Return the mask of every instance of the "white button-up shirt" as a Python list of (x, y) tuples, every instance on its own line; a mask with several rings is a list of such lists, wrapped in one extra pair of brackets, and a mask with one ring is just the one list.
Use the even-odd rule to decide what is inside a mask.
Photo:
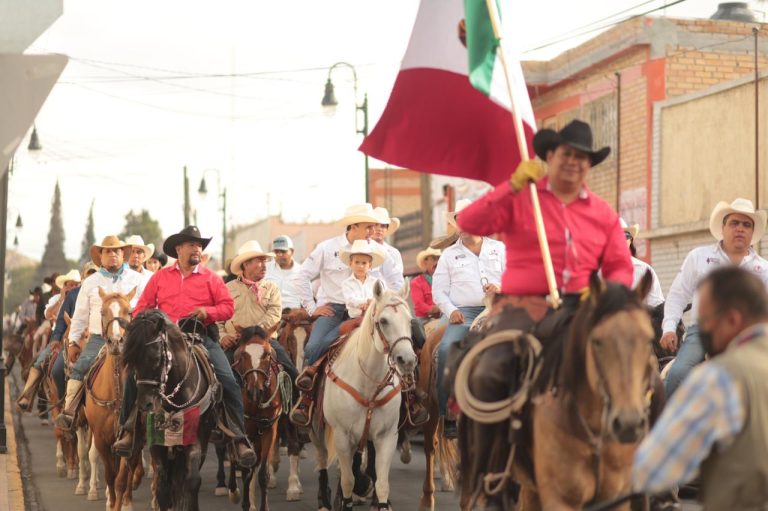
[(370, 271), (371, 274), (386, 284), (387, 288), (396, 291), (400, 291), (404, 285), (404, 268), (401, 254), (396, 248), (385, 242), (381, 244), (371, 241), (374, 247), (385, 255), (385, 259), (383, 263), (380, 267), (374, 268)]
[(664, 302), (664, 297), (658, 277), (652, 267), (642, 260), (632, 257), (632, 261), (634, 269), (632, 288), (635, 289), (647, 271), (650, 271), (652, 276), (652, 286), (648, 294), (645, 299), (645, 304), (651, 307), (654, 307)]
[[(664, 310), (664, 319), (662, 324), (663, 332), (674, 332), (678, 323), (682, 318), (684, 309), (688, 303), (692, 303), (691, 316), (694, 324), (698, 319), (698, 294), (696, 289), (699, 282), (711, 271), (723, 265), (733, 264), (722, 248), (721, 243), (717, 244), (701, 247), (692, 250), (686, 257), (668, 292)], [(743, 258), (739, 267), (756, 275), (768, 288), (768, 262), (757, 254), (751, 247), (748, 254)]]
[(137, 272), (141, 277), (143, 280), (143, 285), (142, 290), (144, 286), (145, 287), (154, 273), (154, 272), (142, 267), (142, 271), (141, 272)]
[(450, 247), (443, 251), (432, 279), (432, 289), (433, 299), (443, 313), (448, 316), (460, 307), (482, 306), (485, 295), (483, 286), (486, 282), (500, 287), (501, 279), (506, 264), (505, 247), (502, 242), (484, 237), (479, 256), (466, 248), (460, 240)]
[(87, 278), (83, 281), (76, 302), (75, 309), (70, 328), (69, 341), (78, 342), (87, 326), (91, 335), (102, 335), (101, 313), (102, 301), (99, 294), (99, 287), (107, 293), (118, 292), (125, 295), (136, 287), (136, 291), (130, 303), (131, 307), (135, 306), (144, 288), (144, 281), (142, 275), (130, 269), (126, 266), (116, 280), (98, 271)]
[[(301, 303), (311, 316), (317, 306), (330, 303), (343, 304), (344, 300), (342, 289), (342, 282), (351, 275), (351, 269), (340, 260), (339, 255), (342, 249), (348, 249), (352, 247), (345, 234), (336, 237), (319, 243), (309, 256), (302, 264), (300, 271), (294, 276), (294, 283), (298, 291)], [(319, 278), (320, 284), (316, 303), (312, 291), (312, 281)]]
[(296, 261), (293, 261), (292, 267), (286, 270), (282, 269), (275, 261), (268, 261), (265, 279), (274, 282), (280, 289), (282, 300), (282, 307), (291, 309), (301, 307), (301, 302), (297, 286), (295, 282), (295, 276), (301, 271), (301, 264)]
[(344, 297), (344, 301), (350, 318), (359, 318), (362, 314), (361, 306), (365, 304), (373, 298), (373, 289), (376, 282), (382, 282), (383, 288), (386, 289), (386, 284), (373, 276), (369, 273), (363, 283), (353, 275), (345, 279), (342, 284), (342, 289)]

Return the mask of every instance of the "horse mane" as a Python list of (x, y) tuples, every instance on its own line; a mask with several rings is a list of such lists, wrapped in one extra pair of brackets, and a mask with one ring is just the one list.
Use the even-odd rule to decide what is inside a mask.
[(148, 309), (139, 313), (128, 326), (121, 356), (121, 362), (124, 367), (129, 368), (134, 368), (140, 365), (144, 359), (144, 351), (147, 342), (155, 339), (161, 330), (165, 330), (169, 336), (169, 340), (173, 341), (177, 340), (182, 341), (181, 333), (175, 325), (171, 322), (163, 311), (159, 309)]
[(591, 300), (585, 300), (578, 309), (568, 334), (564, 337), (562, 349), (562, 362), (561, 367), (556, 376), (557, 386), (564, 399), (573, 403), (576, 397), (575, 393), (581, 383), (586, 381), (586, 366), (585, 362), (587, 341), (590, 333), (600, 322), (612, 315), (622, 311), (636, 309), (643, 309), (644, 305), (636, 293), (623, 285), (611, 282), (604, 282), (602, 290), (599, 295), (596, 303)]

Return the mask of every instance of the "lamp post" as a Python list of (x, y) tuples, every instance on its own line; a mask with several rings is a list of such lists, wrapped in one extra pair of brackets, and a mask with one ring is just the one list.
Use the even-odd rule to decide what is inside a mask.
[(214, 168), (204, 169), (198, 190), (198, 194), (203, 198), (207, 195), (208, 191), (205, 179), (205, 174), (209, 172), (216, 172), (217, 188), (219, 193), (218, 197), (221, 202), (219, 206), (219, 210), (222, 215), (222, 241), (221, 264), (223, 269), (225, 267), (227, 235), (226, 218), (227, 194), (226, 187), (222, 188), (220, 180), (220, 171)]
[[(335, 107), (338, 103), (335, 96), (334, 86), (331, 77), (334, 70), (339, 67), (346, 67), (352, 71), (354, 89), (355, 111), (355, 128), (357, 134), (362, 134), (365, 138), (368, 134), (368, 112), (367, 93), (364, 95), (362, 103), (358, 104), (358, 83), (356, 70), (353, 65), (345, 62), (337, 62), (329, 68), (324, 94), (320, 105), (326, 107)], [(370, 202), (369, 193), (369, 162), (368, 155), (364, 153), (365, 187), (365, 198), (366, 202)], [(359, 112), (362, 112), (362, 129), (360, 126)]]

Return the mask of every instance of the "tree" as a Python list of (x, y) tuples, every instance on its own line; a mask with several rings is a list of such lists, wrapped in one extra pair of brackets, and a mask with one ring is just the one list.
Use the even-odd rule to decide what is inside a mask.
[(140, 235), (146, 244), (152, 243), (158, 248), (162, 246), (163, 238), (161, 230), (158, 221), (152, 218), (147, 210), (142, 210), (138, 213), (134, 213), (131, 209), (125, 217), (126, 221), (125, 226), (119, 237), (123, 240), (131, 235)]
[(47, 240), (41, 263), (36, 274), (39, 281), (55, 272), (64, 273), (68, 272), (68, 266), (64, 250), (64, 243), (65, 237), (61, 213), (61, 195), (58, 180), (55, 186), (53, 200), (51, 210), (51, 217), (49, 231)]
[(90, 248), (95, 242), (93, 210), (94, 206), (94, 199), (92, 202), (89, 211), (86, 228), (81, 247), (81, 254), (79, 262), (79, 266), (81, 266), (91, 259), (90, 252)]

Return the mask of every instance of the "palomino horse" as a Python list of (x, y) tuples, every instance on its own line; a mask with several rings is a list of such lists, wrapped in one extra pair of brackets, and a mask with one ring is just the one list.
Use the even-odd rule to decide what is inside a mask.
[[(648, 397), (656, 376), (652, 345), (654, 337), (648, 314), (642, 302), (652, 283), (649, 273), (641, 281), (636, 292), (616, 283), (604, 283), (594, 274), (590, 281), (590, 298), (581, 303), (566, 335), (561, 339), (546, 339), (555, 349), (543, 361), (542, 375), (554, 374), (553, 380), (539, 379), (545, 388), (522, 409), (510, 407), (505, 415), (513, 420), (484, 420), (482, 424), (468, 418), (480, 410), (463, 407), (460, 431), (462, 483), (462, 509), (469, 509), (482, 494), (488, 508), (511, 509), (515, 491), (510, 479), (520, 482), (519, 509), (576, 510), (592, 503), (609, 500), (630, 491), (630, 474), (634, 453), (648, 426)], [(489, 347), (474, 357), (472, 348), (456, 373), (456, 393), (473, 394), (490, 406), (506, 400), (513, 404), (518, 396), (519, 374), (536, 374), (523, 366), (524, 357), (513, 354), (509, 343)], [(519, 346), (538, 342), (518, 330), (504, 330), (493, 335), (508, 335)], [(504, 321), (521, 310), (506, 308), (499, 318), (499, 327), (504, 328)], [(551, 373), (546, 366), (553, 363), (559, 368)]]
[(122, 362), (128, 371), (135, 373), (138, 392), (136, 405), (139, 411), (151, 413), (147, 419), (147, 438), (154, 468), (153, 497), (160, 511), (168, 509), (198, 511), (198, 494), (201, 482), (199, 470), (204, 458), (210, 433), (215, 425), (215, 389), (217, 385), (202, 348), (187, 341), (178, 327), (160, 310), (148, 309), (138, 314), (130, 324), (122, 355)]
[(131, 290), (126, 296), (119, 293), (107, 293), (99, 287), (99, 295), (102, 301), (101, 313), (102, 321), (102, 332), (107, 344), (102, 365), (95, 364), (86, 379), (85, 417), (92, 433), (92, 441), (102, 460), (107, 491), (107, 508), (115, 511), (132, 509), (132, 491), (140, 482), (143, 475), (143, 468), (140, 461), (140, 450), (130, 459), (124, 460), (112, 453), (112, 445), (115, 441), (119, 422), (119, 414), (124, 376), (120, 366), (120, 353), (124, 340), (126, 329), (130, 321), (131, 302), (137, 290)]
[(379, 510), (389, 510), (389, 469), (396, 446), (403, 377), (411, 378), (415, 369), (417, 360), (411, 340), (411, 314), (406, 300), (410, 289), (407, 283), (399, 293), (384, 290), (378, 282), (374, 287), (374, 301), (365, 313), (361, 326), (351, 334), (343, 345), (329, 358), (321, 384), (323, 404), (313, 421), (311, 435), (317, 450), (320, 483), (317, 503), (322, 511), (331, 509), (327, 470), (330, 460), (338, 453), (341, 474), (342, 510), (351, 510), (354, 481), (353, 458), (356, 452), (362, 451), (368, 441), (372, 442), (377, 453), (375, 465), (377, 477), (375, 491)]

